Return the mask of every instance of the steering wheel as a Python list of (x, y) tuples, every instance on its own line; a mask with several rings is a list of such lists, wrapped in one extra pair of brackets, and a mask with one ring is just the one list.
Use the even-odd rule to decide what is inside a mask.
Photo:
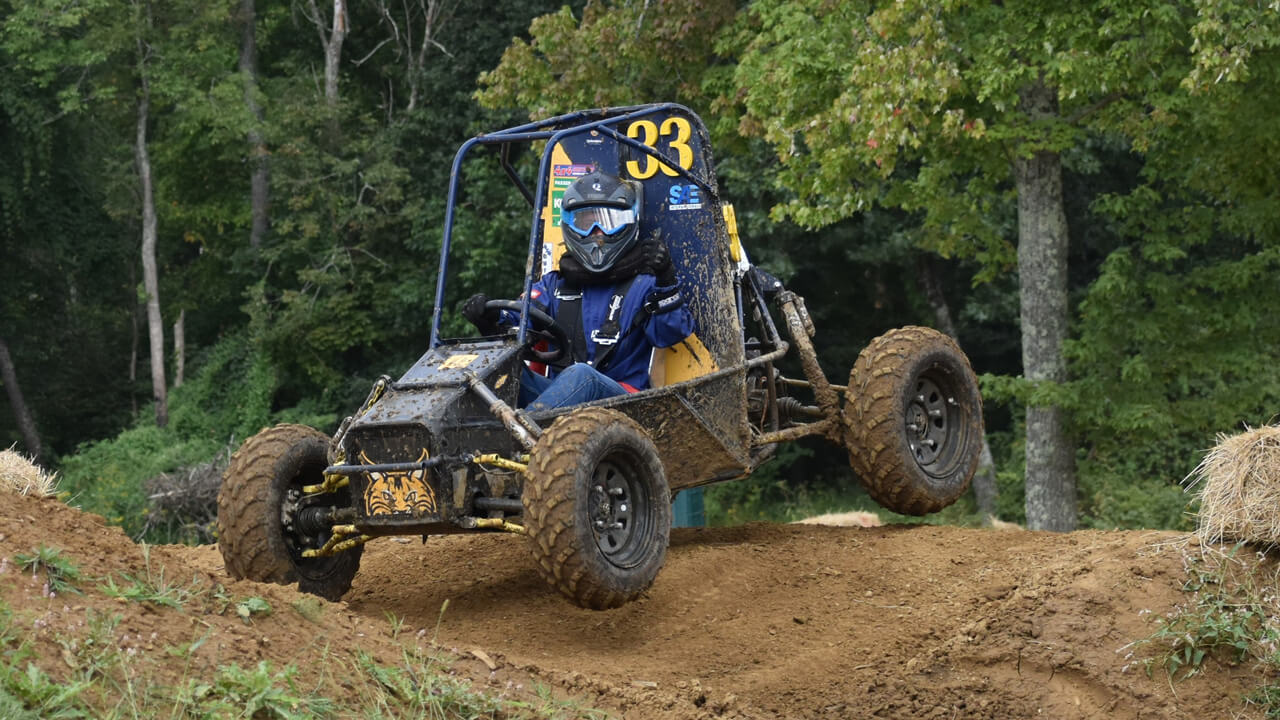
[[(551, 363), (560, 359), (565, 355), (570, 344), (568, 333), (551, 315), (531, 304), (529, 308), (529, 338), (526, 342), (525, 353), (528, 358), (544, 363)], [(522, 301), (497, 299), (486, 301), (485, 310), (508, 310), (520, 315), (522, 308)], [(552, 344), (553, 348), (545, 351), (534, 349), (534, 345), (540, 340), (545, 340)]]

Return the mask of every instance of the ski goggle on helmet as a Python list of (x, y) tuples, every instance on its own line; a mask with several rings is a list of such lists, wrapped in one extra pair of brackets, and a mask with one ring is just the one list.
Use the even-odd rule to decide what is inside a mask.
[(629, 208), (604, 207), (600, 206), (584, 206), (576, 209), (562, 211), (562, 224), (569, 226), (580, 235), (587, 236), (597, 229), (609, 236), (616, 235), (638, 221), (638, 207), (634, 205)]
[[(641, 210), (643, 206), (642, 186), (638, 181), (625, 180), (606, 172), (595, 170), (575, 180), (565, 191), (561, 205), (561, 227), (566, 248), (588, 272), (600, 273), (608, 270), (638, 242)], [(601, 234), (591, 235), (597, 228)]]

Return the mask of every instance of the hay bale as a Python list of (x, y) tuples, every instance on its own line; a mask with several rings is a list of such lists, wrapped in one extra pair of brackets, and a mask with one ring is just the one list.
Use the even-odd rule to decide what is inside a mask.
[(1219, 435), (1219, 444), (1210, 451), (1186, 480), (1187, 490), (1195, 489), (1200, 502), (1197, 534), (1204, 542), (1245, 541), (1272, 546), (1280, 545), (1280, 426), (1266, 426), (1231, 436)]
[(876, 513), (865, 511), (851, 511), (842, 513), (829, 513), (800, 520), (792, 524), (806, 524), (842, 527), (879, 527), (884, 524)]
[(1001, 520), (994, 515), (988, 515), (986, 525), (989, 529), (1003, 531), (1018, 531), (1025, 530), (1024, 527), (1016, 523)]
[(56, 493), (56, 473), (49, 473), (37, 466), (25, 456), (11, 449), (0, 451), (0, 492), (7, 491), (25, 495), (50, 496)]

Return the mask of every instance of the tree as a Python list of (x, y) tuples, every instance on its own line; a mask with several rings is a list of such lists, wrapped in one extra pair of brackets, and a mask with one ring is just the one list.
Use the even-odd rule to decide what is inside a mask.
[(156, 424), (162, 428), (168, 423), (168, 409), (164, 346), (164, 327), (160, 307), (158, 274), (156, 262), (157, 222), (151, 163), (148, 146), (151, 96), (150, 59), (153, 51), (148, 36), (153, 28), (150, 5), (147, 0), (133, 3), (138, 87), (136, 103), (136, 131), (134, 149), (135, 167), (138, 177), (142, 216), (142, 229), (141, 252), (148, 324), (152, 385)]
[(1178, 8), (1154, 2), (1117, 6), (1111, 3), (967, 2), (824, 3), (765, 0), (755, 3), (724, 47), (742, 57), (735, 76), (743, 105), (742, 129), (766, 137), (777, 149), (784, 182), (797, 196), (774, 212), (808, 226), (822, 226), (878, 205), (920, 214), (926, 246), (946, 256), (961, 255), (982, 259), (988, 279), (1012, 266), (1015, 254), (992, 205), (1006, 193), (1016, 194), (1018, 213), (1016, 261), (1021, 281), (1023, 376), (1030, 387), (1026, 425), (1027, 522), (1031, 528), (1065, 530), (1076, 527), (1075, 455), (1066, 432), (1061, 385), (1066, 379), (1062, 347), (1067, 334), (1066, 251), (1069, 233), (1062, 194), (1062, 153), (1077, 147), (1091, 133), (1117, 133), (1140, 144), (1162, 120), (1150, 111), (1152, 97), (1175, 90), (1185, 66), (1187, 20)]
[(34, 462), (39, 462), (43, 453), (42, 446), (35, 422), (25, 401), (19, 385), (15, 368), (7, 345), (0, 336), (0, 380), (4, 385), (16, 420), (28, 452)]
[(270, 190), (269, 185), (269, 155), (262, 127), (265, 117), (259, 97), (259, 88), (256, 29), (257, 17), (255, 0), (241, 0), (237, 21), (241, 27), (241, 38), (238, 65), (244, 84), (244, 102), (253, 122), (246, 136), (251, 162), (251, 185), (250, 194), (251, 212), (250, 245), (255, 250), (260, 247), (269, 225)]
[(308, 20), (314, 25), (324, 52), (324, 99), (331, 110), (336, 107), (339, 101), (339, 82), (341, 67), (342, 50), (349, 31), (349, 18), (346, 0), (333, 0), (332, 11), (328, 16), (322, 12), (314, 0), (307, 0), (306, 12)]

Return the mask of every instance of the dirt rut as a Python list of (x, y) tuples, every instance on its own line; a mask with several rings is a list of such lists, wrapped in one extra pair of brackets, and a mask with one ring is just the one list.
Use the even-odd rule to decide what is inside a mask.
[[(617, 717), (674, 720), (697, 718), (1153, 718), (1254, 717), (1238, 699), (1261, 679), (1255, 670), (1209, 662), (1203, 675), (1171, 685), (1160, 670), (1151, 679), (1125, 646), (1153, 632), (1152, 618), (1189, 599), (1182, 590), (1185, 556), (1201, 550), (1184, 534), (1137, 531), (1057, 534), (918, 526), (859, 528), (761, 524), (741, 527), (675, 530), (665, 567), (648, 594), (617, 610), (598, 612), (573, 608), (539, 578), (523, 537), (498, 534), (378, 540), (369, 544), (353, 588), (341, 603), (305, 622), (287, 610), (299, 597), (289, 588), (229, 582), (216, 547), (160, 547), (150, 551), (151, 568), (163, 565), (168, 577), (200, 577), (227, 584), (234, 595), (261, 594), (281, 611), (247, 626), (233, 616), (166, 620), (161, 609), (108, 602), (111, 610), (126, 613), (122, 626), (156, 646), (190, 640), (193, 622), (215, 632), (202, 651), (209, 666), (267, 658), (304, 666), (326, 647), (356, 648), (393, 660), (398, 651), (388, 618), (394, 616), (401, 640), (431, 638), (457, 654), (455, 670), (500, 693), (539, 682)], [(9, 497), (0, 516), (0, 556), (8, 558), (41, 542), (61, 548), (96, 572), (138, 572), (149, 559), (115, 527), (54, 502)], [(12, 570), (0, 576), (0, 597), (11, 607), (37, 613), (54, 625), (97, 597), (92, 592), (71, 601), (46, 599), (36, 584)]]

